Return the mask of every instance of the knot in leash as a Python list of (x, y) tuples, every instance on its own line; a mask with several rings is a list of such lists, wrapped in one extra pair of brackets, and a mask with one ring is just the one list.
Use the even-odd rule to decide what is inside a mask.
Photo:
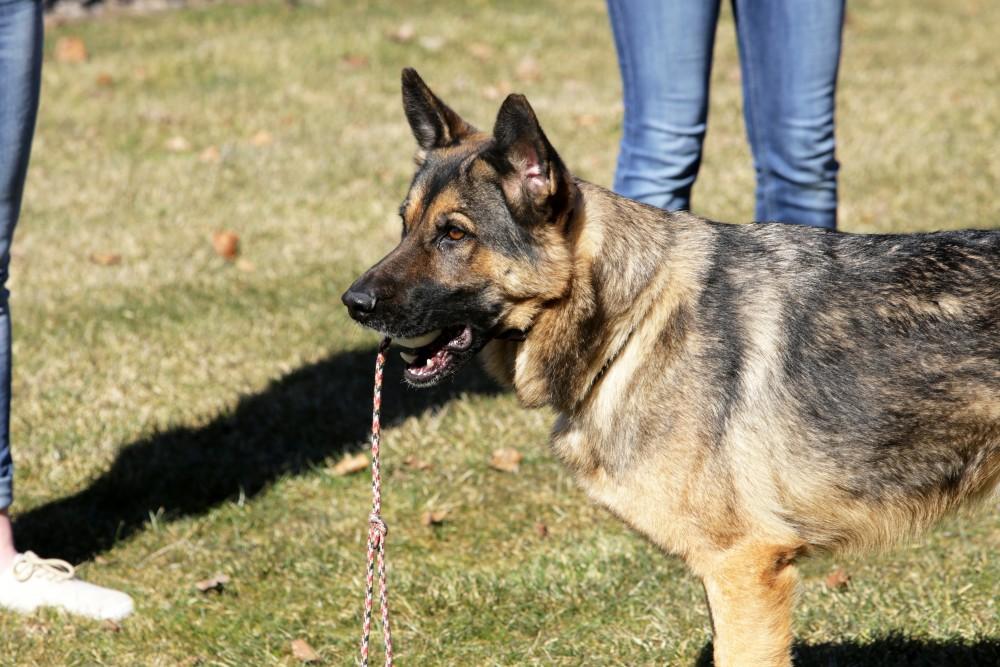
[(365, 667), (369, 666), (369, 641), (371, 628), (376, 566), (379, 585), (380, 608), (385, 652), (385, 667), (393, 667), (393, 653), (389, 613), (385, 555), (385, 540), (388, 530), (386, 524), (381, 516), (380, 428), (381, 390), (386, 353), (391, 339), (387, 337), (381, 341), (376, 357), (371, 438), (372, 495), (372, 510), (369, 516), (369, 532), (367, 550), (366, 590), (360, 651), (360, 666)]
[(372, 534), (377, 534), (382, 541), (387, 536), (388, 529), (386, 524), (380, 515), (373, 513), (369, 515), (370, 531), (371, 529)]

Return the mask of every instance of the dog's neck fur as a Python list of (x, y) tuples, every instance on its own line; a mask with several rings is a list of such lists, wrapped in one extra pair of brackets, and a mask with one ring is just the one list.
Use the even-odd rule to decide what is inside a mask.
[[(632, 335), (643, 326), (654, 304), (661, 300), (666, 288), (684, 293), (683, 270), (678, 270), (671, 258), (679, 234), (697, 220), (684, 214), (671, 214), (624, 198), (593, 184), (578, 180), (578, 205), (566, 229), (572, 253), (570, 276), (564, 296), (539, 312), (525, 342), (505, 344), (512, 383), (520, 400), (528, 407), (552, 406), (564, 414), (573, 414), (585, 402), (595, 385), (614, 363)], [(601, 280), (600, 275), (615, 273), (617, 280)]]

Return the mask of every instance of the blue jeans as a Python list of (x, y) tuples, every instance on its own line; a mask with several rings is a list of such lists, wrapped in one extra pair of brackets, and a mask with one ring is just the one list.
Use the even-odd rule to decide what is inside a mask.
[[(835, 95), (844, 13), (844, 0), (733, 0), (742, 75), (745, 122), (757, 176), (755, 219), (836, 228), (838, 162), (835, 157), (834, 123)], [(624, 127), (614, 185), (617, 193), (669, 210), (690, 210), (692, 187), (698, 173), (707, 123), (710, 71), (720, 0), (607, 0), (624, 90)]]
[(13, 480), (13, 465), (10, 451), (9, 428), (11, 385), (11, 329), (6, 284), (10, 260), (10, 247), (19, 213), (39, 100), (43, 29), (42, 25), (43, 7), (40, 0), (0, 0), (0, 509), (6, 509), (12, 502)]

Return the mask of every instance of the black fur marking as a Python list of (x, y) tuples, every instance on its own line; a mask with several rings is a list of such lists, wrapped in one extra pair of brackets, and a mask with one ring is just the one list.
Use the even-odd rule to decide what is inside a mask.
[(423, 186), (421, 201), (422, 210), (426, 213), (430, 208), (432, 203), (449, 185), (454, 185), (459, 176), (463, 160), (459, 157), (445, 158), (429, 158), (423, 169), (419, 173), (417, 177)]
[(402, 298), (399, 311), (393, 315), (393, 323), (408, 330), (423, 331), (467, 324), (482, 331), (491, 330), (499, 315), (499, 307), (486, 301), (484, 296), (485, 286), (479, 288), (468, 286), (458, 289), (429, 280), (424, 280), (410, 287)]
[(717, 388), (714, 404), (717, 413), (711, 424), (713, 430), (708, 435), (710, 443), (717, 448), (721, 446), (728, 427), (728, 423), (743, 394), (740, 378), (745, 361), (745, 334), (740, 325), (741, 320), (740, 305), (745, 288), (742, 282), (735, 281), (732, 263), (736, 241), (719, 229), (709, 270), (705, 278), (705, 285), (697, 306), (700, 324), (709, 343), (703, 352), (706, 365), (713, 369), (714, 377), (705, 381)]

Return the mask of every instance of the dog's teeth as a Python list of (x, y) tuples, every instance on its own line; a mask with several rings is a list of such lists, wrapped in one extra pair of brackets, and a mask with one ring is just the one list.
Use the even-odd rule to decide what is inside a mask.
[(411, 338), (397, 338), (393, 340), (393, 342), (404, 347), (415, 349), (426, 345), (436, 339), (440, 334), (442, 330), (436, 330), (423, 335)]
[(400, 356), (407, 364), (411, 364), (417, 359), (416, 355), (403, 352), (400, 352)]
[(425, 366), (426, 368), (430, 368), (433, 364), (433, 362), (431, 358), (428, 358), (426, 361)]

